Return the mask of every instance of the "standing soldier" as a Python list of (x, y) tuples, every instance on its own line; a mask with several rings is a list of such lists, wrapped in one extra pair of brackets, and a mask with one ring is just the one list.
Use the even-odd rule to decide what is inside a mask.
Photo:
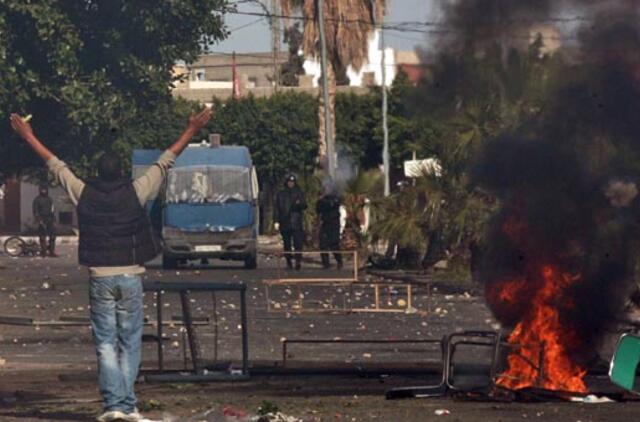
[(285, 187), (277, 194), (274, 212), (275, 229), (280, 231), (283, 241), (286, 260), (288, 269), (293, 268), (292, 261), (292, 243), (296, 252), (295, 257), (295, 267), (298, 271), (301, 267), (302, 253), (305, 235), (304, 230), (304, 211), (307, 207), (303, 191), (297, 185), (297, 180), (295, 175), (291, 174), (286, 177)]
[(55, 250), (55, 243), (56, 237), (54, 219), (54, 205), (52, 200), (48, 194), (48, 186), (45, 184), (41, 184), (39, 190), (39, 194), (34, 200), (32, 206), (34, 218), (38, 226), (38, 231), (41, 250), (41, 256), (44, 257), (48, 254), (52, 257), (56, 257)]
[[(320, 220), (319, 242), (321, 251), (334, 251), (334, 256), (336, 260), (338, 269), (342, 269), (343, 265), (342, 255), (338, 251), (340, 248), (340, 212), (341, 200), (330, 183), (324, 187), (323, 194), (316, 203), (316, 211)], [(322, 266), (326, 269), (330, 268), (330, 258), (328, 253), (321, 253)]]

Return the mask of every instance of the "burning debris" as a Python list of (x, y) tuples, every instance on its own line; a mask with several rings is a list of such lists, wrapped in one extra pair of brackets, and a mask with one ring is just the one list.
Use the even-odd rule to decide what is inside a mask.
[[(587, 392), (583, 378), (586, 373), (584, 368), (572, 361), (569, 350), (562, 337), (567, 337), (568, 342), (575, 342), (575, 333), (563, 329), (558, 308), (555, 302), (559, 301), (566, 302), (568, 307), (575, 306), (566, 294), (571, 285), (580, 281), (580, 277), (560, 272), (551, 266), (544, 266), (535, 283), (539, 284), (530, 300), (530, 304), (522, 320), (517, 324), (508, 341), (515, 351), (508, 358), (509, 369), (498, 380), (498, 385), (511, 389), (520, 389), (528, 387), (540, 387), (545, 389), (575, 392)], [(502, 286), (498, 294), (503, 301), (513, 301), (518, 291), (524, 287), (525, 283), (516, 281)]]
[[(482, 250), (478, 273), (490, 308), (501, 325), (513, 330), (509, 338), (510, 354), (506, 371), (498, 378), (498, 385), (515, 391), (530, 388), (579, 393), (589, 391), (584, 377), (599, 357), (597, 352), (607, 333), (615, 330), (633, 289), (640, 234), (640, 203), (638, 199), (640, 176), (640, 10), (636, 1), (561, 0), (557, 1), (459, 0), (442, 5), (447, 25), (437, 45), (443, 55), (442, 66), (450, 70), (435, 75), (434, 102), (453, 96), (456, 110), (463, 110), (464, 93), (471, 77), (464, 66), (456, 64), (457, 55), (492, 58), (499, 80), (491, 88), (497, 98), (499, 135), (485, 147), (472, 168), (473, 183), (499, 200), (500, 209), (491, 222)], [(518, 74), (518, 54), (511, 54), (515, 48), (526, 51), (532, 42), (530, 30), (542, 26), (552, 28), (536, 41), (556, 43), (556, 50), (535, 56), (561, 66), (564, 72), (546, 74), (550, 88), (535, 104), (536, 113), (523, 114), (522, 122), (512, 122), (506, 108), (523, 106), (510, 103), (510, 73)]]
[(508, 340), (512, 347), (508, 369), (499, 380), (498, 385), (513, 389), (533, 387), (572, 392), (587, 392), (583, 379), (589, 364), (596, 356), (596, 350), (603, 335), (623, 309), (632, 279), (632, 239), (636, 232), (630, 198), (636, 197), (629, 185), (611, 184), (590, 173), (582, 160), (560, 141), (553, 142), (523, 137), (509, 137), (498, 141), (488, 147), (476, 174), (477, 181), (495, 193), (502, 200), (502, 212), (494, 219), (487, 241), (487, 247), (481, 272), (488, 303), (497, 318), (505, 325), (515, 328)]
[[(583, 393), (588, 391), (584, 377), (607, 330), (614, 328), (632, 289), (639, 228), (640, 206), (637, 202), (638, 189), (635, 182), (640, 176), (640, 170), (634, 160), (640, 156), (640, 82), (636, 55), (616, 54), (617, 48), (603, 48), (610, 45), (640, 48), (640, 28), (628, 17), (608, 18), (601, 27), (582, 32), (584, 59), (574, 81), (568, 82), (551, 103), (549, 111), (523, 129), (494, 141), (485, 150), (474, 171), (475, 181), (501, 200), (501, 212), (494, 218), (488, 237), (481, 273), (489, 306), (503, 325), (515, 328), (508, 340), (512, 348), (506, 372), (499, 378), (498, 385), (511, 389), (534, 387), (552, 390)], [(629, 16), (635, 16), (636, 9), (627, 10)]]

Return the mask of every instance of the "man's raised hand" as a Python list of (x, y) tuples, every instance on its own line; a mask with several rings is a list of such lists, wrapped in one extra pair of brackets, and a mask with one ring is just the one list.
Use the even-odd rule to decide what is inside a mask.
[(14, 112), (10, 117), (11, 126), (19, 136), (25, 140), (28, 145), (32, 148), (37, 155), (41, 157), (43, 161), (47, 162), (54, 157), (53, 153), (46, 147), (42, 143), (35, 135), (32, 128), (27, 119), (24, 119)]
[(18, 135), (25, 140), (29, 137), (33, 135), (33, 130), (30, 124), (24, 119), (14, 112), (10, 117), (11, 126)]
[(189, 119), (189, 128), (195, 132), (199, 131), (203, 127), (208, 123), (211, 118), (212, 114), (212, 110), (208, 107), (204, 107), (206, 108), (199, 113), (191, 115)]
[(208, 123), (212, 115), (212, 109), (206, 108), (199, 113), (190, 116), (188, 126), (177, 141), (169, 147), (169, 151), (173, 152), (175, 155), (179, 155), (187, 145), (191, 138), (193, 138), (198, 132), (201, 129)]

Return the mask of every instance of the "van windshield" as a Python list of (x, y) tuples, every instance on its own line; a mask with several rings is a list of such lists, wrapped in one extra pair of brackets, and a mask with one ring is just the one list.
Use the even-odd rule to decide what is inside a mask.
[(168, 175), (165, 202), (170, 203), (211, 203), (244, 202), (249, 201), (251, 197), (250, 173), (249, 168), (234, 166), (186, 166), (172, 169)]

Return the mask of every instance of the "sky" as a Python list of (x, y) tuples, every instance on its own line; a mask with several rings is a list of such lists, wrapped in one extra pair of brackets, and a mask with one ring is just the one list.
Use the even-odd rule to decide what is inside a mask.
[[(231, 33), (227, 39), (211, 47), (212, 52), (235, 52), (239, 53), (262, 52), (271, 51), (270, 27), (267, 19), (256, 16), (236, 15), (230, 14), (225, 17), (226, 24)], [(418, 0), (387, 0), (388, 4), (385, 24), (390, 25), (400, 22), (407, 22), (424, 21), (437, 19), (439, 14), (438, 1)], [(385, 30), (385, 45), (400, 50), (413, 50), (417, 47), (427, 45), (428, 41), (427, 34)], [(244, 4), (239, 4), (237, 9), (241, 12), (262, 13), (265, 12), (258, 5)], [(270, 4), (270, 0), (263, 0), (266, 4)]]

